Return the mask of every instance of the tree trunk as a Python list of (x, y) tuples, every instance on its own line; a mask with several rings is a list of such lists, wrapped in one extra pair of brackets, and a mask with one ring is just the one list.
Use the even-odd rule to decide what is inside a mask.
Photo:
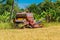
[(11, 21), (13, 17), (14, 5), (14, 0), (13, 1), (11, 9), (10, 16), (10, 21)]
[(51, 17), (48, 13), (46, 16), (46, 21), (49, 23), (51, 21)]

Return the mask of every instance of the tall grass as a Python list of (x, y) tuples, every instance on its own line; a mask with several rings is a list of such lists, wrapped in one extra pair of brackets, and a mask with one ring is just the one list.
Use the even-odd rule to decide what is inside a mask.
[(13, 28), (13, 24), (12, 23), (4, 22), (6, 23), (2, 22), (0, 24), (0, 29), (12, 29)]
[(56, 26), (54, 27), (60, 26), (60, 22), (51, 22), (49, 23), (43, 23), (44, 25), (44, 27), (51, 27)]
[[(0, 24), (0, 29), (13, 29), (14, 28), (14, 24), (13, 23), (5, 22), (6, 23), (2, 22)], [(44, 22), (46, 23), (41, 23), (45, 25), (43, 26), (48, 28), (49, 27), (53, 27), (56, 26), (54, 27), (60, 26), (60, 23), (58, 22), (52, 22), (48, 23)]]

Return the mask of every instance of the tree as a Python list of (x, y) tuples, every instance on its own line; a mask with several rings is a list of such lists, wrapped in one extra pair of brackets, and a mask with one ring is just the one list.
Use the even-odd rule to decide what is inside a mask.
[[(1, 0), (3, 1), (0, 0), (0, 15), (2, 16), (4, 14), (8, 13), (9, 12), (10, 12), (10, 16), (9, 14), (10, 18), (9, 19), (11, 20), (16, 12), (20, 11), (19, 7), (14, 3), (16, 1), (14, 0)], [(5, 16), (6, 15), (4, 15), (4, 16)]]
[[(39, 18), (45, 18), (43, 17), (50, 15), (50, 21), (56, 21), (56, 19), (60, 19), (60, 10), (59, 12), (60, 8), (60, 1), (52, 2), (52, 0), (43, 0), (45, 1), (38, 4), (39, 5), (33, 4), (32, 4), (28, 7), (29, 11), (30, 11), (36, 14), (37, 16), (39, 14), (40, 15)], [(45, 13), (44, 14), (44, 12), (45, 12)], [(48, 14), (49, 15), (47, 15), (47, 14)]]

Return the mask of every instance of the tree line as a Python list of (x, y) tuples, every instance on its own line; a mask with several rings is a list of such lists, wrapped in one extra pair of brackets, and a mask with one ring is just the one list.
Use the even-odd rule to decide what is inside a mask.
[(22, 9), (20, 9), (17, 4), (16, 2), (18, 2), (18, 0), (0, 0), (0, 22), (6, 22), (12, 20), (15, 16), (17, 12), (20, 12), (24, 10)]
[[(57, 22), (55, 21), (60, 22), (60, 1), (58, 0), (57, 0), (54, 2), (51, 1), (53, 0), (43, 0), (45, 1), (38, 3), (40, 4), (32, 4), (25, 8), (27, 9), (34, 14), (35, 20), (39, 21), (37, 20), (45, 18), (45, 21), (50, 22)], [(16, 2), (18, 2), (18, 0), (0, 0), (0, 22), (6, 22), (10, 20), (15, 17), (16, 13), (19, 12), (25, 11), (23, 10), (25, 9), (20, 9), (17, 4)]]
[(60, 0), (56, 0), (55, 2), (52, 2), (52, 0), (44, 0), (44, 1), (38, 4), (32, 4), (26, 8), (30, 10), (29, 11), (33, 12), (35, 16), (36, 19), (42, 18), (46, 18), (44, 19), (48, 22), (57, 22), (55, 21), (60, 22)]

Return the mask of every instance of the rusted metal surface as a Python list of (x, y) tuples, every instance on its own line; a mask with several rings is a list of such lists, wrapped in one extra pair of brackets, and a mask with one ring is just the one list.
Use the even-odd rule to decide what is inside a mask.
[(15, 23), (24, 23), (25, 25), (29, 25), (33, 28), (39, 28), (41, 26), (39, 24), (34, 21), (34, 18), (32, 13), (27, 13), (23, 12), (25, 13), (18, 13), (16, 14), (16, 18), (14, 20)]

